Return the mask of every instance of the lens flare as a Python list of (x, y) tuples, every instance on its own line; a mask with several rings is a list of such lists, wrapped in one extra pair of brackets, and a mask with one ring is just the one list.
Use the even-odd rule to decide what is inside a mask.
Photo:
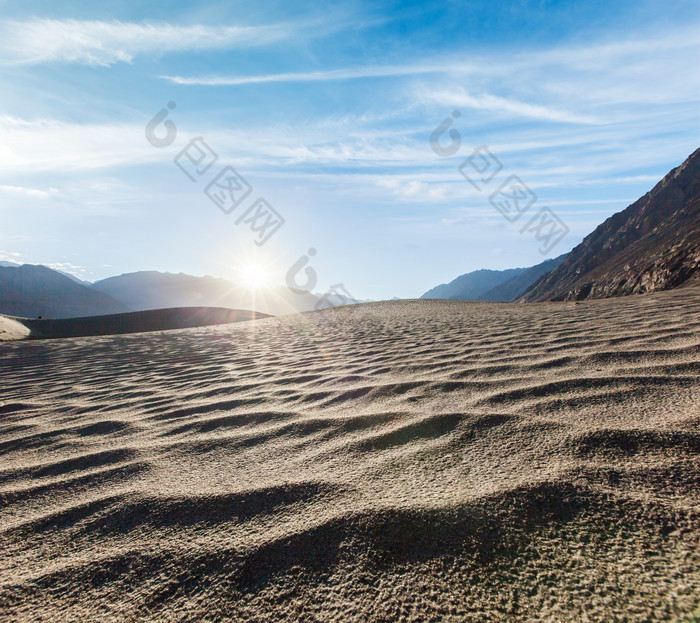
[(242, 285), (249, 289), (253, 290), (258, 289), (266, 285), (268, 280), (268, 275), (266, 270), (262, 266), (255, 264), (250, 264), (242, 267), (240, 270), (240, 277)]

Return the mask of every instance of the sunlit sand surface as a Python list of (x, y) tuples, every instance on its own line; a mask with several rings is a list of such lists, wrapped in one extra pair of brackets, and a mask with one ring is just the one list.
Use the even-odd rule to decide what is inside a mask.
[(377, 303), (214, 327), (146, 334), (3, 343), (0, 351), (0, 619), (25, 621), (236, 620), (265, 621), (626, 621), (685, 620), (700, 604), (700, 288), (689, 288), (655, 295), (579, 303), (508, 305), (421, 300)]

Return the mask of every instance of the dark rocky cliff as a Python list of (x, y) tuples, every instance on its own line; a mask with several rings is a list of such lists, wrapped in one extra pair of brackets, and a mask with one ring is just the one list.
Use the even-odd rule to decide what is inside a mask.
[(623, 211), (609, 218), (572, 250), (565, 261), (553, 271), (543, 276), (521, 297), (521, 301), (576, 300), (610, 297), (669, 289), (700, 281), (700, 148), (680, 166), (672, 170), (649, 192)]

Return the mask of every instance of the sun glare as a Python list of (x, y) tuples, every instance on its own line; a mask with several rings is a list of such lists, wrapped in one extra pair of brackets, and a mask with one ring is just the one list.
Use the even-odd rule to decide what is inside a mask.
[(242, 284), (249, 289), (257, 289), (266, 285), (268, 280), (267, 271), (259, 265), (253, 264), (243, 266), (240, 270), (240, 276)]

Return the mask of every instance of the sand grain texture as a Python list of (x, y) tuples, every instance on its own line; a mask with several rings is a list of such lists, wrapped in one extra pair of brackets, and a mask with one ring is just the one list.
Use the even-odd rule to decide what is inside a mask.
[(370, 304), (225, 326), (162, 333), (0, 344), (0, 618), (4, 621), (282, 621), (687, 621), (700, 605), (700, 461), (700, 288), (689, 288), (645, 296), (579, 303), (499, 304), (420, 300)]

